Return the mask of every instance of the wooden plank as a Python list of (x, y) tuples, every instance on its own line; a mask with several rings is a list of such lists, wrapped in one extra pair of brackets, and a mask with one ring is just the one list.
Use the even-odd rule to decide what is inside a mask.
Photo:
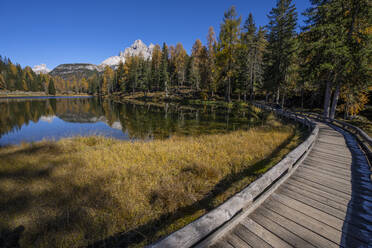
[(330, 168), (339, 169), (345, 172), (350, 172), (351, 174), (351, 164), (344, 165), (336, 162), (332, 162), (319, 159), (315, 157), (312, 157), (308, 156), (304, 162), (305, 162), (312, 165), (312, 164), (323, 165), (325, 166), (326, 165), (330, 167)]
[(345, 162), (344, 160), (340, 159), (336, 159), (325, 156), (317, 155), (313, 155), (315, 154), (310, 153), (308, 157), (309, 158), (314, 160), (316, 159), (320, 162), (324, 162), (333, 163), (341, 165), (345, 167), (349, 166), (349, 167), (351, 166), (351, 162)]
[(342, 221), (345, 219), (346, 215), (346, 211), (341, 211), (328, 205), (318, 201), (308, 198), (306, 194), (300, 194), (296, 192), (289, 190), (288, 189), (284, 187), (277, 191), (277, 194), (282, 195), (284, 196), (282, 197), (287, 197), (298, 201), (302, 203), (317, 209), (325, 213), (333, 216), (337, 218)]
[(350, 201), (351, 197), (351, 195), (350, 194), (346, 194), (342, 192), (317, 183), (307, 179), (297, 176), (293, 176), (289, 179), (292, 180), (297, 181), (310, 187), (310, 188), (314, 188), (328, 193), (338, 197), (341, 198), (346, 199), (344, 200)]
[(350, 171), (345, 170), (345, 171), (338, 169), (332, 168), (332, 167), (325, 164), (320, 164), (312, 163), (309, 161), (304, 161), (300, 168), (298, 169), (305, 168), (310, 168), (319, 171), (324, 171), (325, 173), (334, 174), (340, 177), (351, 180), (352, 178), (351, 171), (349, 170)]
[(239, 237), (237, 236), (233, 233), (229, 233), (226, 237), (226, 239), (227, 243), (231, 244), (234, 248), (248, 248), (252, 247), (244, 241)]
[(233, 231), (234, 235), (235, 234), (243, 240), (252, 247), (257, 247), (268, 248), (273, 247), (271, 246), (259, 237), (253, 233), (248, 230), (247, 228), (240, 224), (239, 223)]
[(316, 184), (324, 186), (329, 188), (343, 193), (347, 195), (351, 195), (352, 191), (350, 186), (339, 184), (338, 184), (335, 182), (330, 182), (326, 181), (327, 179), (322, 178), (318, 178), (308, 174), (301, 173), (296, 171), (293, 176), (294, 177), (298, 178), (302, 178), (310, 181)]
[(321, 191), (315, 191), (315, 192), (301, 186), (299, 188), (299, 185), (295, 186), (289, 183), (286, 183), (283, 187), (283, 188), (302, 195), (306, 195), (306, 197), (310, 198), (317, 201), (321, 202), (339, 210), (346, 213), (347, 212), (348, 204), (346, 200), (343, 204), (335, 200), (331, 199), (332, 195), (325, 193)]
[(356, 184), (352, 185), (351, 181), (346, 179), (337, 177), (333, 175), (328, 174), (320, 171), (317, 171), (307, 167), (304, 167), (297, 171), (298, 174), (306, 175), (321, 179), (327, 180), (327, 182), (337, 185), (343, 185), (347, 188), (350, 188), (350, 192), (352, 192), (353, 187), (351, 186), (357, 186)]
[(263, 214), (262, 215), (261, 207), (254, 212), (250, 215), (250, 218), (259, 224), (267, 229), (270, 229), (271, 232), (285, 241), (289, 244), (295, 247), (310, 248), (314, 248), (315, 246), (293, 233), (286, 229), (286, 227), (281, 226), (280, 223), (277, 223), (268, 218)]
[[(336, 147), (345, 148), (346, 146), (347, 145), (343, 145), (341, 144), (328, 142), (328, 141), (324, 139), (322, 140), (318, 138), (317, 141), (317, 143), (322, 144), (328, 146), (332, 146)], [(319, 135), (320, 137), (320, 134)]]
[[(270, 199), (272, 199), (271, 202), (268, 201), (269, 204), (275, 202), (284, 212), (283, 206), (296, 210), (291, 212), (293, 218), (299, 218), (303, 217), (302, 221), (306, 221), (309, 225), (313, 225), (314, 231), (324, 231), (317, 228), (325, 228), (328, 233), (324, 233), (326, 237), (337, 243), (337, 236), (341, 236), (339, 240), (341, 240), (342, 234), (347, 236), (349, 240), (351, 240), (357, 245), (364, 245), (369, 243), (372, 239), (367, 237), (372, 237), (372, 233), (363, 232), (358, 228), (350, 224), (348, 227), (350, 231), (346, 233), (343, 229), (344, 225), (344, 221), (340, 219), (313, 207), (291, 198), (282, 194), (278, 194), (274, 193)], [(326, 228), (331, 227), (333, 228)]]
[(364, 217), (366, 213), (359, 213), (358, 208), (353, 211), (348, 212), (347, 209), (341, 210), (333, 207), (328, 203), (318, 201), (311, 198), (306, 194), (301, 194), (289, 189), (283, 186), (277, 193), (291, 198), (301, 202), (305, 204), (342, 220), (344, 222), (343, 226), (347, 222), (360, 229), (364, 229), (372, 235), (372, 229), (368, 230), (365, 228), (371, 226), (372, 222)]
[(260, 211), (260, 215), (261, 214), (268, 218), (284, 227), (288, 230), (293, 233), (310, 243), (318, 247), (330, 247), (339, 248), (339, 245), (331, 241), (301, 225), (296, 222), (291, 220), (272, 210), (265, 204), (263, 204), (260, 208), (255, 211)]
[(349, 149), (345, 147), (341, 147), (337, 146), (326, 145), (322, 143), (317, 143), (314, 147), (313, 149), (323, 150), (327, 150), (333, 153), (344, 153), (348, 155), (352, 156), (352, 154)]
[(251, 219), (247, 217), (240, 223), (244, 226), (250, 231), (262, 239), (267, 243), (273, 247), (284, 248), (288, 248), (293, 247), (281, 239), (279, 238), (271, 232), (263, 227), (262, 226)]
[(333, 150), (332, 147), (325, 148), (327, 147), (322, 148), (318, 146), (315, 146), (312, 150), (312, 152), (317, 153), (330, 154), (328, 155), (336, 156), (348, 159), (352, 159), (352, 153), (348, 150), (344, 149), (341, 153), (340, 150)]
[(331, 159), (338, 160), (339, 160), (345, 163), (352, 163), (352, 156), (349, 156), (347, 157), (341, 154), (334, 154), (330, 153), (327, 151), (322, 151), (318, 150), (314, 149), (316, 150), (312, 150), (311, 154), (318, 157), (323, 157), (323, 156)]
[(341, 243), (342, 232), (336, 229), (305, 214), (287, 206), (282, 203), (277, 201), (277, 198), (270, 198), (270, 200), (265, 202), (265, 206), (276, 212), (281, 215), (295, 222), (324, 237), (328, 239), (338, 245), (342, 244)]
[(224, 240), (219, 240), (219, 241), (211, 246), (209, 247), (214, 248), (234, 248), (233, 246)]
[(322, 186), (318, 184), (311, 185), (312, 182), (303, 179), (298, 177), (293, 177), (286, 181), (286, 184), (290, 184), (296, 187), (300, 187), (305, 189), (308, 191), (314, 192), (317, 194), (323, 195), (332, 200), (345, 205), (346, 206), (349, 204), (365, 204), (365, 199), (362, 197), (357, 196), (353, 196), (353, 200), (351, 202), (351, 196), (346, 197), (338, 191), (335, 191), (327, 187)]
[(334, 189), (354, 196), (356, 195), (360, 195), (362, 197), (368, 198), (372, 199), (372, 194), (371, 189), (368, 184), (366, 185), (360, 182), (358, 183), (339, 182), (340, 180), (338, 179), (329, 177), (325, 175), (320, 174), (316, 174), (313, 172), (306, 171), (306, 172), (299, 170), (294, 173), (294, 176), (299, 177), (306, 178), (312, 181)]

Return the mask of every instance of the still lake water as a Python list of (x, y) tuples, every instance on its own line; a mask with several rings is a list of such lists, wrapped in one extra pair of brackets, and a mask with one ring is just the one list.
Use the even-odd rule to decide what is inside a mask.
[(79, 135), (81, 136), (98, 135), (126, 140), (135, 140), (140, 139), (144, 140), (168, 138), (172, 135), (193, 135), (219, 133), (239, 129), (246, 129), (263, 123), (262, 118), (253, 112), (249, 108), (239, 109), (218, 108), (209, 106), (201, 107), (183, 106), (168, 104), (164, 106), (144, 105), (129, 103), (119, 103), (94, 97), (40, 97), (32, 98), (0, 99), (0, 146), (30, 142), (46, 139), (52, 140)]

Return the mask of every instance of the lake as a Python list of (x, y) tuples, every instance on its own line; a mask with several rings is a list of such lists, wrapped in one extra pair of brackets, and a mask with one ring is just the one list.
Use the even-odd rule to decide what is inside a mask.
[(175, 135), (197, 135), (231, 131), (238, 129), (247, 129), (262, 124), (262, 119), (248, 108), (233, 109), (224, 107), (209, 106), (197, 107), (172, 104), (164, 104), (160, 106), (149, 104), (120, 103), (95, 97), (37, 97), (33, 98), (18, 98), (0, 99), (0, 146), (38, 141), (45, 139), (53, 140), (80, 135), (80, 136), (99, 135), (125, 140), (140, 140), (163, 139)]

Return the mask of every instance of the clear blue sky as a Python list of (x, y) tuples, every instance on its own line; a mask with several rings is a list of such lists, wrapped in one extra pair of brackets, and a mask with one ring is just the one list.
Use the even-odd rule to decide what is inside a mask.
[[(167, 1), (157, 0), (149, 1), (103, 0), (99, 1), (93, 0), (68, 0), (58, 1), (50, 0), (46, 1), (36, 0), (0, 0), (0, 19), (1, 27), (0, 34), (0, 55), (9, 57), (13, 62), (19, 63), (23, 66), (45, 63), (50, 70), (62, 63), (84, 62), (98, 64), (108, 57), (116, 55), (135, 40), (140, 39), (146, 43), (161, 44), (165, 41), (169, 46), (180, 41), (189, 52), (195, 40), (199, 38), (204, 44), (209, 26), (213, 26), (217, 33), (225, 11), (232, 5), (236, 6), (238, 14), (242, 16), (243, 22), (251, 11), (257, 25), (266, 25), (268, 21), (267, 15), (275, 4), (276, 0), (207, 0)], [(309, 0), (294, 0), (297, 9), (300, 14), (310, 5)], [(299, 13), (299, 22), (301, 26), (303, 18)]]

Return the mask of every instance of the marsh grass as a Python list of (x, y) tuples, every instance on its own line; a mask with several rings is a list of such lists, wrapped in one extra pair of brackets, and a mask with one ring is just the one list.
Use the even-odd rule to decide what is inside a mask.
[(0, 148), (0, 227), (3, 238), (7, 235), (24, 247), (78, 247), (90, 245), (94, 247), (108, 247), (119, 244), (125, 246), (142, 246), (176, 230), (196, 219), (209, 210), (217, 206), (247, 185), (278, 161), (287, 153), (301, 142), (304, 134), (292, 125), (283, 125), (276, 121), (272, 121), (271, 125), (253, 128), (247, 131), (236, 131), (224, 134), (202, 135), (195, 137), (175, 136), (165, 140), (125, 142), (101, 137), (80, 137), (52, 142), (47, 141)]

